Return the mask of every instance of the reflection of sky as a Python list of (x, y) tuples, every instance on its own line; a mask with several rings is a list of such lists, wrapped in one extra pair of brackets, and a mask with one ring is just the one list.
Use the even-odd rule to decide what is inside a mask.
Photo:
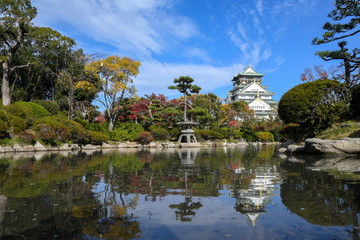
[[(176, 205), (185, 202), (185, 190), (177, 189), (167, 189), (168, 195), (161, 197), (156, 195), (156, 201), (152, 201), (152, 196), (140, 195), (135, 209), (129, 209), (129, 214), (133, 213), (133, 220), (139, 221), (142, 234), (141, 239), (225, 239), (316, 239), (335, 236), (339, 236), (339, 232), (344, 232), (343, 228), (339, 227), (326, 227), (309, 224), (306, 220), (293, 213), (282, 204), (279, 184), (269, 185), (272, 191), (269, 202), (265, 203), (265, 209), (266, 213), (257, 218), (255, 226), (248, 220), (246, 215), (236, 211), (236, 199), (230, 194), (232, 190), (219, 190), (219, 197), (191, 197), (191, 203), (199, 202), (203, 205), (198, 209), (193, 210), (196, 214), (191, 217), (191, 222), (182, 222), (176, 219), (176, 209), (171, 209), (169, 205)], [(100, 204), (104, 205), (110, 210), (114, 200), (110, 201), (109, 195), (110, 187), (104, 180), (104, 175), (99, 174), (98, 182), (93, 186), (93, 190)], [(120, 193), (115, 193), (119, 190), (115, 188), (113, 198), (117, 204), (121, 206)], [(135, 199), (136, 194), (123, 195), (122, 196), (125, 202)], [(109, 210), (107, 214), (112, 214)]]
[[(256, 220), (256, 224), (254, 227), (246, 218), (246, 216), (241, 214), (235, 210), (236, 199), (230, 196), (230, 190), (220, 190), (220, 197), (192, 197), (192, 202), (200, 202), (203, 206), (196, 210), (196, 215), (193, 217), (191, 222), (183, 222), (176, 220), (175, 213), (175, 209), (168, 207), (172, 204), (178, 204), (185, 201), (185, 196), (177, 195), (168, 195), (164, 197), (157, 196), (156, 201), (146, 200), (144, 195), (140, 195), (135, 211), (134, 209), (129, 211), (134, 214), (134, 219), (140, 223), (140, 228), (142, 232), (142, 239), (220, 239), (224, 238), (229, 239), (257, 239), (285, 239), (290, 237), (292, 239), (316, 239), (307, 232), (308, 230), (312, 234), (318, 232), (320, 237), (324, 235), (324, 228), (320, 226), (315, 226), (307, 223), (305, 220), (290, 212), (281, 202), (279, 186), (275, 185), (274, 196), (271, 197), (271, 203), (266, 204), (266, 213)], [(97, 193), (98, 200), (103, 204), (105, 203), (106, 193), (110, 188), (100, 177), (101, 181), (94, 186), (93, 191)], [(341, 228), (326, 229), (330, 237), (333, 233), (336, 237)], [(130, 194), (122, 197), (126, 200), (134, 199), (135, 194)], [(119, 194), (115, 194), (116, 203), (120, 204)]]

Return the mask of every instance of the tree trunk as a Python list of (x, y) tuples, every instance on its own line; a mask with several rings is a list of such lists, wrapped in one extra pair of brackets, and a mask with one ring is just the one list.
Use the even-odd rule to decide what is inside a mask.
[(185, 100), (184, 105), (184, 122), (188, 121), (187, 120), (186, 114), (187, 108), (187, 97), (185, 92), (184, 97), (184, 102)]
[(3, 106), (7, 106), (10, 105), (11, 101), (10, 91), (9, 84), (10, 70), (9, 66), (9, 62), (5, 61), (2, 65), (3, 69), (2, 87), (2, 102)]
[(109, 119), (109, 131), (112, 132), (114, 127), (114, 121), (111, 119)]

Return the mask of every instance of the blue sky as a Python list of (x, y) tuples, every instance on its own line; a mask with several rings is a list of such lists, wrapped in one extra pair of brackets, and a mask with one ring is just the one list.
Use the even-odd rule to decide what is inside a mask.
[(335, 49), (334, 45), (314, 46), (310, 43), (314, 37), (323, 35), (322, 25), (330, 19), (326, 16), (333, 8), (333, 0), (163, 0), (33, 0), (32, 4), (38, 9), (38, 14), (34, 21), (35, 25), (50, 27), (76, 40), (79, 48), (83, 48), (87, 54), (119, 55), (131, 57), (142, 62), (139, 75), (134, 82), (140, 96), (153, 93), (166, 95), (170, 98), (179, 97), (178, 92), (167, 89), (178, 76), (191, 76), (202, 89), (201, 93), (214, 93), (221, 98), (226, 98), (227, 92), (232, 89), (231, 79), (250, 64), (257, 72), (265, 74), (262, 82), (271, 91), (276, 93), (274, 99), (279, 100), (284, 93), (294, 86), (300, 83), (300, 75), (306, 67), (311, 67), (315, 64), (330, 65), (314, 55), (317, 50), (328, 49)]

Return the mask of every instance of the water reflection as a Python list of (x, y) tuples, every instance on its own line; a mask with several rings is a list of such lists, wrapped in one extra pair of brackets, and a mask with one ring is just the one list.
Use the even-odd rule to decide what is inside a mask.
[(359, 239), (359, 230), (358, 226), (360, 201), (360, 185), (356, 175), (346, 175), (335, 172), (312, 171), (307, 159), (300, 161), (291, 161), (274, 156), (274, 147), (268, 146), (244, 147), (237, 146), (228, 148), (186, 149), (113, 150), (56, 154), (4, 156), (0, 159), (0, 239), (7, 239), (186, 239), (195, 238), (204, 239), (235, 238), (243, 236), (249, 239), (343, 239), (348, 238)]

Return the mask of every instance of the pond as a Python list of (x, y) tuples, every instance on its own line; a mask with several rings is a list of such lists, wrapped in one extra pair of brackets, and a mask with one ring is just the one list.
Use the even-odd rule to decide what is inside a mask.
[(359, 239), (360, 187), (360, 176), (355, 173), (350, 174), (333, 171), (315, 171), (308, 166), (310, 164), (276, 156), (274, 146), (233, 146), (235, 147), (179, 149), (159, 149), (141, 150), (131, 149), (91, 152), (64, 152), (59, 154), (41, 153), (26, 155), (0, 156), (0, 239), (197, 239)]

